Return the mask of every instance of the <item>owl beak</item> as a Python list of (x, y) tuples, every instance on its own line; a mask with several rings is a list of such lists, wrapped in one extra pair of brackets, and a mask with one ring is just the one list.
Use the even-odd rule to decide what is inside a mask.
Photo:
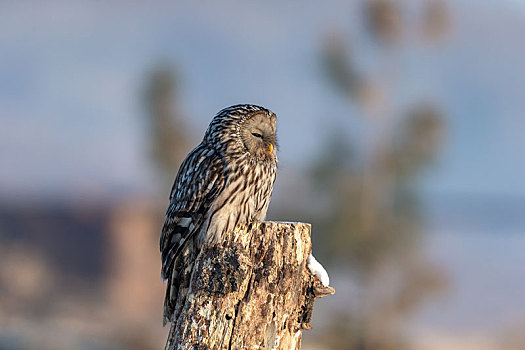
[(273, 153), (274, 148), (273, 144), (270, 143), (268, 146), (269, 153)]

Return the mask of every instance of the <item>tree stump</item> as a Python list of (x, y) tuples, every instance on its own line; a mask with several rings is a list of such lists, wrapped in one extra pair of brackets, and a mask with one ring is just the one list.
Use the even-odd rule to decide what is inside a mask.
[(297, 223), (265, 222), (239, 227), (226, 239), (224, 246), (215, 246), (202, 250), (195, 259), (188, 289), (183, 290), (184, 297), (180, 297), (176, 309), (180, 311), (172, 322), (165, 350), (235, 349), (300, 349), (302, 329), (311, 329), (309, 324), (315, 298), (334, 293), (332, 287), (324, 287), (316, 277), (307, 269), (307, 257), (311, 253), (310, 224)]

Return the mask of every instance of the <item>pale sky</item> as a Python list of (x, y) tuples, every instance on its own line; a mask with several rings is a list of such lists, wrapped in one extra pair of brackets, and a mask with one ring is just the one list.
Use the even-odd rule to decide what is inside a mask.
[[(361, 42), (352, 41), (362, 29), (355, 4), (327, 0), (321, 8), (314, 3), (250, 2), (229, 1), (225, 3), (134, 5), (96, 2), (58, 3), (1, 3), (0, 8), (0, 119), (3, 126), (0, 130), (0, 194), (45, 195), (51, 193), (103, 193), (125, 191), (142, 191), (151, 187), (151, 166), (146, 159), (141, 91), (148, 72), (156, 62), (169, 62), (180, 73), (182, 90), (180, 98), (186, 115), (195, 117), (191, 123), (196, 139), (200, 138), (213, 114), (225, 106), (242, 102), (263, 104), (279, 115), (280, 159), (283, 171), (314, 158), (324, 139), (341, 126), (353, 137), (360, 134), (358, 118), (348, 104), (323, 78), (319, 61), (319, 54), (325, 34), (337, 29), (346, 34), (363, 59), (369, 51)], [(441, 103), (447, 116), (448, 134), (442, 156), (425, 181), (429, 191), (439, 193), (458, 192), (525, 194), (525, 121), (523, 116), (525, 83), (525, 47), (522, 43), (525, 19), (521, 4), (489, 2), (453, 2), (454, 34), (442, 47), (407, 50), (399, 67), (400, 79), (394, 97), (400, 106), (422, 96)]]

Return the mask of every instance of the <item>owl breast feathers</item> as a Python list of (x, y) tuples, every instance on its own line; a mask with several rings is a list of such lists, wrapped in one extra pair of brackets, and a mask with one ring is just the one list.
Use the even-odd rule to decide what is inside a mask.
[(177, 318), (178, 310), (174, 310), (178, 299), (184, 297), (183, 291), (189, 286), (189, 276), (194, 259), (203, 246), (221, 243), (223, 234), (232, 230), (238, 225), (264, 220), (271, 196), (275, 179), (277, 163), (276, 152), (276, 115), (265, 108), (253, 105), (236, 105), (220, 111), (212, 120), (201, 143), (184, 160), (178, 172), (171, 192), (160, 242), (160, 249), (162, 257), (162, 278), (167, 281), (166, 294), (164, 306), (164, 324)]

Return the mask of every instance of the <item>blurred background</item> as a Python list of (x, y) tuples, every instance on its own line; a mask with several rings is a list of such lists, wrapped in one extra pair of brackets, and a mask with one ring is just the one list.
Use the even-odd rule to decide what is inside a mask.
[(271, 1), (177, 2), (1, 2), (0, 15), (0, 349), (161, 349), (168, 330), (162, 327), (163, 285), (160, 280), (159, 237), (171, 185), (181, 160), (201, 139), (212, 116), (223, 107), (239, 103), (254, 103), (270, 108), (278, 115), (279, 155), (280, 166), (268, 219), (311, 222), (314, 253), (330, 273), (336, 294), (316, 302), (311, 330), (303, 333), (303, 349), (477, 349), (525, 349), (525, 98), (525, 44), (525, 0), (393, 0), (329, 1)]

